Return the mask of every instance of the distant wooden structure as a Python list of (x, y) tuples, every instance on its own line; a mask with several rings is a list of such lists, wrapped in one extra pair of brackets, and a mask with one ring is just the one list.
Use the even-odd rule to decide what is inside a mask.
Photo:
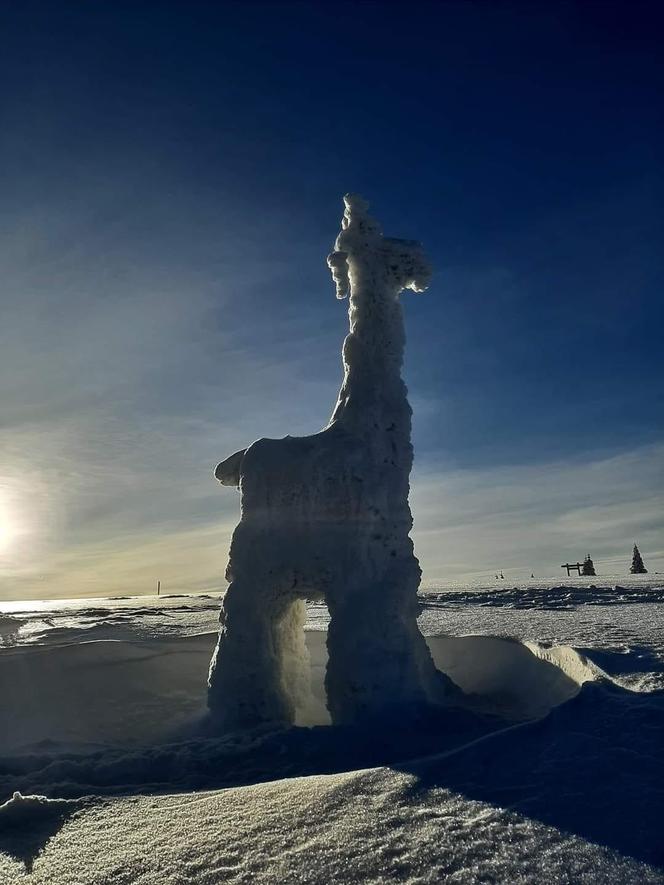
[(157, 585), (157, 594), (159, 597), (160, 593), (160, 590), (161, 584), (160, 580), (158, 580)]
[(567, 568), (567, 575), (570, 576), (572, 570), (576, 571), (580, 577), (582, 573), (582, 569), (583, 565), (578, 562), (576, 564), (572, 564), (568, 563), (561, 565), (561, 568)]

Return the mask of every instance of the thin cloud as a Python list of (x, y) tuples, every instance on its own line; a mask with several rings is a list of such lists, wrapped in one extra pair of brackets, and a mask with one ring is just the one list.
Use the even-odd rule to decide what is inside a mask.
[[(221, 587), (230, 534), (237, 517), (238, 495), (215, 484), (211, 471), (218, 460), (259, 437), (310, 433), (322, 428), (332, 410), (341, 377), (339, 346), (346, 327), (345, 310), (336, 303), (327, 271), (320, 260), (319, 291), (291, 303), (289, 291), (301, 287), (302, 243), (278, 235), (293, 222), (278, 216), (239, 221), (229, 206), (225, 224), (194, 226), (197, 239), (191, 237), (191, 218), (170, 222), (154, 238), (137, 236), (148, 220), (133, 217), (127, 231), (122, 220), (133, 216), (126, 195), (119, 201), (105, 193), (97, 194), (92, 216), (79, 207), (66, 215), (46, 209), (25, 216), (0, 243), (7, 306), (0, 329), (0, 504), (12, 534), (0, 558), (0, 598), (141, 592), (160, 576), (167, 586), (194, 589)], [(429, 583), (503, 569), (529, 576), (531, 569), (556, 573), (561, 560), (591, 551), (601, 566), (638, 541), (651, 571), (661, 567), (661, 447), (640, 448), (618, 456), (518, 467), (489, 466), (458, 471), (431, 458), (456, 457), (442, 451), (441, 429), (452, 422), (459, 404), (422, 386), (421, 371), (414, 373), (416, 467), (412, 492), (416, 548)], [(515, 296), (512, 279), (498, 270), (482, 277), (476, 289), (501, 288), (507, 301)], [(182, 249), (176, 260), (164, 260), (155, 242), (168, 239)], [(160, 214), (174, 216), (185, 207), (169, 202)], [(324, 254), (317, 242), (313, 254)]]
[(428, 582), (454, 580), (481, 575), (489, 576), (498, 570), (510, 570), (515, 577), (528, 578), (532, 570), (547, 577), (559, 574), (560, 563), (591, 552), (599, 570), (626, 570), (632, 545), (637, 539), (652, 571), (664, 568), (662, 548), (664, 497), (661, 480), (664, 446), (648, 446), (612, 457), (514, 467), (493, 467), (473, 470), (421, 469), (415, 472), (410, 497), (415, 519), (414, 536), (416, 551)]

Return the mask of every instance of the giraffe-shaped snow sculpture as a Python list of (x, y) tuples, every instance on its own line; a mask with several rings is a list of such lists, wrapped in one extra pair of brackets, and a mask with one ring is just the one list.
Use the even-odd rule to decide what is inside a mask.
[(230, 583), (222, 602), (220, 636), (210, 665), (208, 702), (212, 719), (223, 728), (247, 727), (267, 722), (293, 723), (298, 706), (309, 690), (309, 666), (303, 631), (306, 597), (326, 601), (331, 617), (327, 640), (329, 658), (325, 682), (328, 708), (334, 723), (345, 723), (407, 707), (444, 703), (455, 688), (435, 667), (417, 624), (417, 592), (421, 574), (409, 534), (413, 522), (408, 502), (410, 469), (412, 465), (411, 412), (401, 374), (405, 337), (399, 293), (407, 288), (419, 293), (427, 287), (431, 272), (418, 242), (385, 238), (361, 197), (347, 194), (341, 231), (328, 261), (340, 299), (350, 294), (350, 329), (343, 346), (344, 379), (331, 420), (325, 429), (311, 436), (261, 439), (217, 465), (215, 475), (223, 485), (240, 486), (242, 506), (241, 519), (233, 534), (227, 576)]

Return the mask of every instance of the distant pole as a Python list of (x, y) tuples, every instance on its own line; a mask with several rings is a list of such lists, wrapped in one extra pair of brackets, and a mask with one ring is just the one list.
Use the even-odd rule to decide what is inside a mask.
[(157, 585), (157, 594), (159, 597), (160, 593), (160, 587), (161, 583), (160, 580), (158, 580)]

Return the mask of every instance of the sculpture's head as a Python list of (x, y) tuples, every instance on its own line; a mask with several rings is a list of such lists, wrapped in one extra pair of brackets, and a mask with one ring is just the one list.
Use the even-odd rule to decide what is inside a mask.
[(385, 238), (379, 225), (368, 213), (368, 204), (360, 195), (349, 194), (344, 197), (345, 208), (341, 231), (335, 243), (335, 251), (328, 256), (327, 262), (336, 286), (337, 299), (346, 297), (350, 290), (353, 267), (362, 267), (370, 271), (373, 279), (382, 279), (395, 295), (407, 288), (420, 293), (428, 287), (431, 275), (431, 268), (420, 243), (416, 241)]

